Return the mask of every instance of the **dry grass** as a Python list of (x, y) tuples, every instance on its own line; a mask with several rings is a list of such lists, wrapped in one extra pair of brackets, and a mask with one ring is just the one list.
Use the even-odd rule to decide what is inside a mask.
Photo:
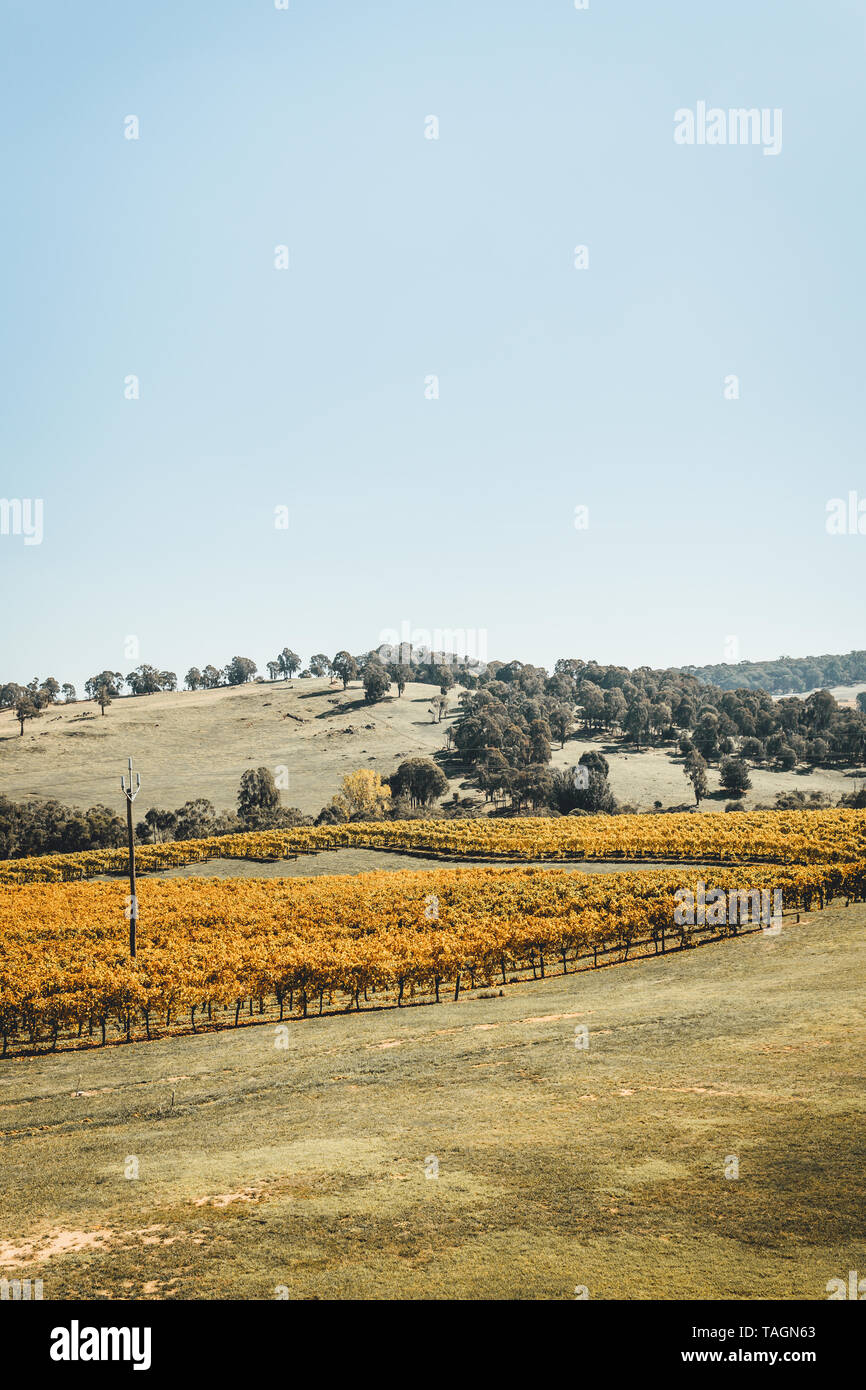
[(199, 692), (178, 692), (117, 699), (103, 718), (94, 704), (58, 705), (26, 725), (23, 738), (11, 711), (0, 712), (0, 775), (6, 796), (52, 796), (67, 803), (85, 806), (102, 802), (123, 811), (119, 780), (130, 754), (142, 774), (142, 788), (135, 807), (138, 818), (151, 806), (174, 808), (195, 797), (204, 795), (219, 809), (235, 807), (240, 776), (250, 766), (287, 767), (290, 787), (282, 793), (283, 803), (314, 814), (337, 792), (343, 774), (363, 765), (388, 774), (403, 757), (432, 755), (444, 745), (446, 724), (432, 722), (427, 705), (439, 688), (419, 684), (372, 707), (364, 704), (362, 687), (355, 682), (346, 692), (325, 680), (310, 679)]
[[(409, 684), (401, 700), (395, 695), (372, 707), (364, 704), (361, 684), (353, 683), (346, 692), (324, 680), (291, 681), (199, 692), (180, 692), (116, 699), (103, 717), (92, 703), (53, 707), (27, 726), (21, 738), (12, 711), (0, 711), (0, 780), (9, 797), (50, 796), (84, 807), (101, 801), (123, 812), (118, 780), (131, 754), (144, 779), (135, 814), (141, 817), (150, 806), (174, 808), (195, 797), (204, 795), (219, 808), (234, 808), (240, 776), (249, 766), (287, 767), (290, 783), (282, 802), (314, 815), (333, 796), (344, 774), (362, 765), (389, 774), (404, 757), (433, 755), (445, 746), (447, 726), (457, 710), (457, 690), (451, 691), (451, 715), (440, 723), (433, 722), (427, 709), (436, 687)], [(584, 750), (601, 747), (610, 760), (612, 789), (619, 801), (650, 810), (657, 799), (665, 807), (691, 803), (691, 789), (671, 748), (622, 751), (619, 745), (576, 737), (553, 750), (552, 767), (573, 766)], [(795, 789), (828, 793), (835, 801), (862, 779), (863, 773), (822, 770), (783, 774), (754, 769), (752, 789), (744, 799), (745, 808), (772, 801), (778, 791)], [(723, 793), (702, 803), (702, 811), (721, 810), (729, 797)], [(711, 791), (718, 792), (718, 769), (710, 770)], [(452, 792), (464, 785), (457, 776), (449, 782)]]
[[(501, 997), (468, 996), (454, 1005), (290, 1023), (287, 1049), (277, 1049), (273, 1025), (93, 1052), (8, 1061), (0, 1069), (4, 1180), (0, 1202), (0, 1258), (9, 1277), (43, 1277), (46, 1298), (272, 1298), (282, 1284), (292, 1298), (568, 1298), (583, 1284), (594, 1298), (826, 1298), (826, 1281), (857, 1266), (862, 1251), (863, 1063), (858, 996), (866, 944), (866, 907), (828, 910), (772, 939), (764, 934), (605, 971), (513, 986)], [(589, 1049), (574, 1047), (574, 1029), (589, 1027)], [(739, 1179), (723, 1176), (729, 1155), (739, 1157)], [(438, 1159), (439, 1177), (425, 1178), (425, 1159)], [(131, 1155), (139, 1161), (138, 1179), (123, 1177)]]

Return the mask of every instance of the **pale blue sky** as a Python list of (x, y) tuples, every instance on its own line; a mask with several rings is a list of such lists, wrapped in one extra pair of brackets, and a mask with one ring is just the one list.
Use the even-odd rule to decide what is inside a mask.
[[(733, 0), (718, 6), (691, 0), (593, 0), (583, 13), (569, 0), (395, 0), (385, 3), (242, 0), (152, 0), (142, 5), (3, 2), (0, 56), (4, 190), (0, 496), (44, 499), (43, 544), (0, 535), (4, 636), (0, 680), (51, 674), (79, 683), (97, 668), (130, 669), (123, 641), (138, 636), (141, 660), (178, 671), (244, 653), (262, 664), (286, 643), (299, 652), (367, 649), (385, 628), (485, 629), (489, 655), (551, 664), (559, 654), (650, 666), (721, 661), (730, 634), (747, 660), (863, 647), (864, 537), (825, 534), (826, 500), (866, 489), (863, 442), (863, 4), (852, 0)], [(777, 158), (756, 147), (677, 147), (673, 112), (698, 103), (783, 109), (783, 145)], [(273, 269), (274, 246), (290, 246), (290, 270)], [(589, 245), (589, 269), (572, 268), (575, 244)], [(128, 373), (140, 376), (141, 399), (123, 399)], [(728, 373), (740, 377), (740, 400), (722, 398)], [(590, 507), (589, 530), (573, 528), (575, 505)], [(440, 399), (424, 399), (424, 378), (439, 375)], [(128, 114), (140, 118), (140, 140), (123, 138)], [(289, 506), (289, 531), (273, 528), (277, 505)], [(423, 138), (429, 114), (440, 119), (439, 141)]]

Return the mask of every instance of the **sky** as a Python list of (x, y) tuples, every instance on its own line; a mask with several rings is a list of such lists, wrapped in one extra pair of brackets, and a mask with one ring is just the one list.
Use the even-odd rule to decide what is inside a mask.
[[(864, 4), (859, 0), (728, 0), (724, 5), (638, 0), (406, 0), (288, 0), (151, 0), (145, 5), (2, 0), (0, 57), (3, 163), (0, 498), (41, 503), (41, 535), (0, 534), (0, 680), (71, 679), (146, 663), (178, 672), (245, 654), (262, 666), (286, 644), (299, 653), (369, 650), (390, 633), (460, 633), (477, 654), (550, 666), (560, 656), (655, 667), (864, 649), (865, 466), (863, 457), (863, 257)], [(677, 143), (674, 132), (697, 107), (765, 109), (781, 143)], [(827, 533), (827, 504), (856, 493), (849, 534)]]

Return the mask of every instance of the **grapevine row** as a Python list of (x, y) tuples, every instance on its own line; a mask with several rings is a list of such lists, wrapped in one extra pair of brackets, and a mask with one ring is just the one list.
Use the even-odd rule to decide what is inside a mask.
[[(676, 925), (677, 889), (698, 887), (683, 871), (669, 868), (600, 876), (553, 869), (472, 868), (278, 880), (186, 879), (146, 881), (140, 885), (141, 934), (137, 961), (126, 958), (123, 886), (110, 883), (20, 885), (0, 892), (0, 1028), (4, 1046), (85, 1035), (104, 1040), (110, 1028), (127, 1037), (147, 1035), (182, 1020), (195, 1029), (196, 1018), (238, 1023), (241, 1010), (272, 1001), (280, 1016), (328, 1007), (361, 1007), (361, 997), (401, 1005), (421, 995), (439, 999), (442, 987), (503, 983), (516, 971), (576, 968), (579, 961), (616, 952), (623, 960), (641, 942), (654, 949), (690, 945), (703, 928)], [(840, 896), (853, 900), (866, 899), (866, 859), (856, 862), (702, 871), (708, 889), (781, 892), (785, 909), (809, 908)]]
[[(866, 857), (866, 811), (830, 809), (821, 811), (571, 817), (505, 820), (489, 819), (351, 823), (341, 826), (301, 827), (150, 845), (137, 850), (137, 862), (141, 872), (157, 871), (218, 858), (270, 861), (345, 848), (365, 848), (454, 859), (521, 861), (661, 860), (740, 864), (752, 862), (799, 863), (838, 862)], [(36, 882), (64, 882), (126, 872), (127, 850), (111, 849), (4, 861), (0, 866), (0, 885)]]

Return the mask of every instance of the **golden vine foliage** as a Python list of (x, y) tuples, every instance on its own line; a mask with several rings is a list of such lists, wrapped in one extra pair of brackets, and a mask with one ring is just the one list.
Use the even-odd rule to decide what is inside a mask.
[[(348, 847), (365, 848), (455, 859), (482, 859), (524, 862), (618, 860), (740, 864), (762, 862), (787, 864), (843, 862), (866, 857), (866, 811), (830, 809), (818, 811), (640, 815), (515, 819), (489, 819), (354, 823), (338, 826), (304, 827), (144, 846), (136, 852), (140, 870), (153, 871), (217, 858), (268, 861)], [(126, 871), (127, 853), (124, 848), (3, 861), (0, 865), (0, 884), (70, 881)]]
[(625, 956), (639, 942), (687, 944), (702, 927), (675, 926), (676, 892), (703, 879), (709, 889), (782, 891), (785, 907), (799, 907), (840, 895), (858, 899), (866, 896), (866, 861), (704, 870), (687, 877), (677, 868), (592, 875), (556, 869), (483, 867), (277, 880), (194, 878), (141, 882), (139, 956), (134, 964), (126, 957), (125, 885), (108, 883), (35, 883), (0, 890), (0, 1024), (3, 1040), (53, 1038), (74, 1028), (114, 1026), (128, 1033), (187, 1012), (194, 1026), (196, 1010), (239, 1010), (243, 1002), (270, 997), (305, 1014), (314, 1001), (337, 992), (348, 1005), (370, 991), (401, 1003), (407, 992), (432, 991), (467, 974), (473, 984), (505, 979), (511, 969), (541, 969), (557, 959), (564, 969), (584, 956), (613, 951)]

